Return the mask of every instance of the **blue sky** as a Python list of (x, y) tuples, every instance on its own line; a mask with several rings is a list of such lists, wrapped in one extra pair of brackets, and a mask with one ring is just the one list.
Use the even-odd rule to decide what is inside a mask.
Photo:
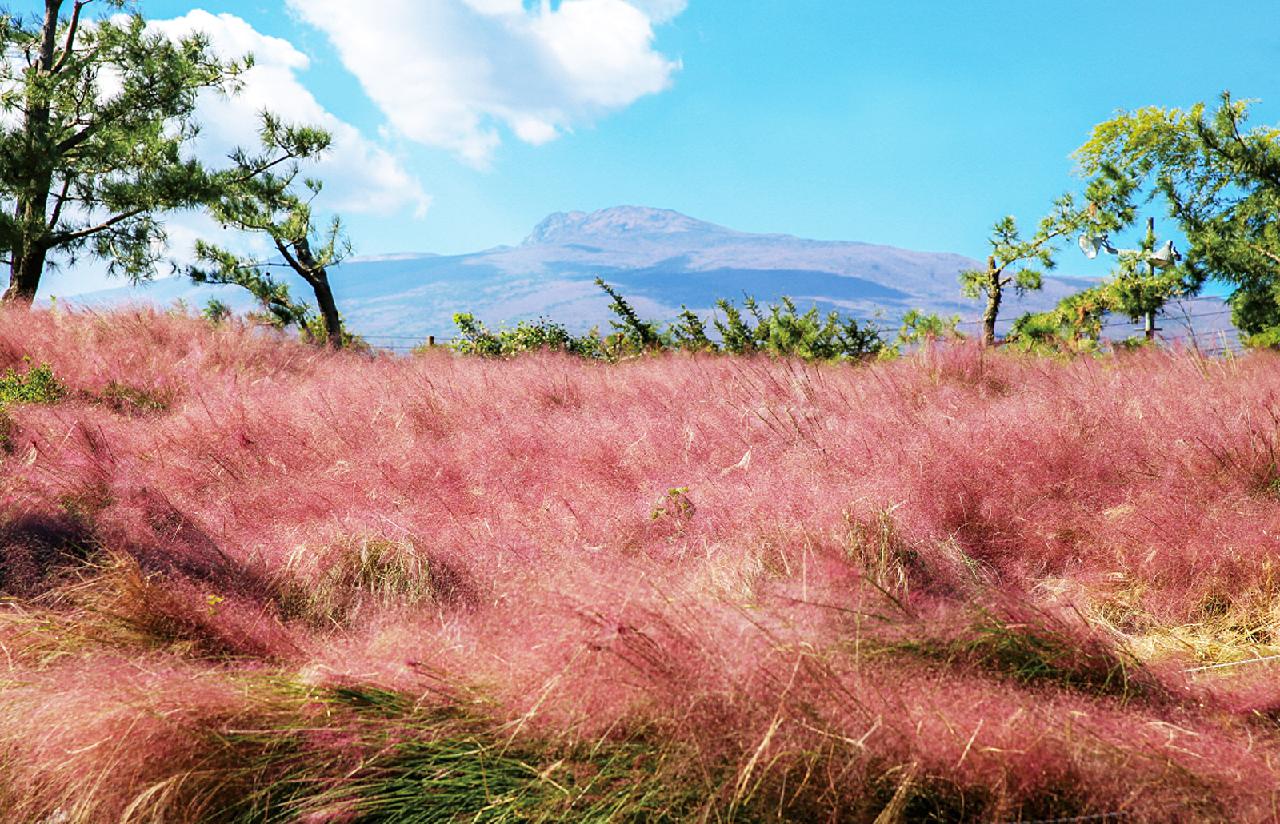
[[(1059, 192), (1077, 186), (1068, 154), (1113, 110), (1144, 105), (1188, 105), (1226, 90), (1261, 100), (1255, 122), (1280, 121), (1280, 2), (905, 2), (790, 0), (499, 0), (291, 0), (280, 2), (146, 0), (140, 7), (150, 20), (212, 21), (232, 34), (215, 39), (226, 50), (249, 44), (270, 70), (274, 55), (288, 53), (258, 98), (286, 105), (298, 87), (314, 96), (314, 111), (350, 130), (340, 147), (357, 147), (322, 168), (360, 254), (470, 251), (519, 240), (548, 212), (632, 204), (671, 208), (737, 229), (879, 243), (984, 256), (988, 227), (1003, 213), (1034, 222)], [(1077, 254), (1063, 258), (1063, 274), (1101, 274)]]

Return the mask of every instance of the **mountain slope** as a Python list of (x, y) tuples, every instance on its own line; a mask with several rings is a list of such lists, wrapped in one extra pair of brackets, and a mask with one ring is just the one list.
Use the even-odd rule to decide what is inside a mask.
[[(591, 282), (597, 275), (618, 286), (642, 314), (657, 319), (671, 319), (682, 305), (709, 314), (717, 297), (740, 301), (744, 292), (766, 302), (789, 294), (803, 307), (815, 305), (861, 317), (881, 315), (890, 323), (910, 308), (975, 316), (978, 304), (960, 298), (956, 278), (960, 270), (981, 265), (977, 261), (951, 253), (919, 252), (859, 242), (809, 240), (788, 235), (743, 233), (668, 210), (623, 206), (592, 212), (555, 213), (541, 222), (521, 244), (456, 256), (402, 255), (354, 259), (333, 270), (334, 290), (350, 326), (363, 335), (387, 340), (452, 335), (452, 313), (468, 310), (493, 325), (539, 316), (552, 317), (579, 331), (594, 325), (608, 328), (607, 300)], [(140, 288), (115, 289), (74, 297), (75, 304), (107, 306), (138, 299), (166, 303), (179, 299), (199, 306), (215, 294), (241, 309), (249, 305), (242, 293), (226, 287), (197, 287), (183, 281), (159, 281)], [(1007, 304), (1007, 318), (1029, 309), (1046, 308), (1082, 286), (1082, 281), (1047, 277), (1044, 291)]]

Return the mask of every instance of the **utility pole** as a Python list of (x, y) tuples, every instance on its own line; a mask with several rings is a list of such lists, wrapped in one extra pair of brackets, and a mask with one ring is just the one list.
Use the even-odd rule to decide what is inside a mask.
[[(1147, 217), (1147, 231), (1143, 246), (1147, 259), (1148, 273), (1154, 283), (1156, 273), (1156, 266), (1152, 259), (1155, 246), (1154, 217)], [(1145, 314), (1144, 332), (1146, 340), (1150, 341), (1154, 340), (1157, 329), (1155, 325), (1156, 313), (1155, 309), (1148, 309)]]
[(1112, 281), (1107, 285), (1113, 287), (1107, 311), (1121, 311), (1133, 320), (1142, 317), (1146, 341), (1153, 341), (1160, 330), (1155, 324), (1157, 314), (1167, 298), (1178, 290), (1177, 284), (1161, 280), (1160, 270), (1175, 267), (1182, 258), (1170, 240), (1157, 251), (1153, 216), (1146, 219), (1146, 232), (1138, 249), (1115, 249), (1105, 235), (1086, 231), (1079, 239), (1080, 248), (1088, 258), (1093, 259), (1100, 250), (1118, 256), (1120, 265)]

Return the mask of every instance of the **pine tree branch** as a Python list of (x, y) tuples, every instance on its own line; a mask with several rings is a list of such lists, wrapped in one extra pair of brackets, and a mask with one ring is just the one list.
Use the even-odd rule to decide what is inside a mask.
[(74, 242), (106, 230), (124, 221), (149, 211), (147, 207), (138, 207), (115, 216), (99, 224), (72, 232), (63, 233), (52, 236), (46, 241), (50, 247), (54, 247)]
[(1201, 139), (1208, 148), (1229, 162), (1236, 161), (1249, 172), (1264, 180), (1274, 187), (1280, 190), (1280, 173), (1255, 160), (1253, 151), (1248, 145), (1239, 129), (1239, 119), (1234, 111), (1229, 111), (1228, 116), (1230, 123), (1230, 132), (1229, 139), (1239, 147), (1239, 155), (1235, 156), (1212, 132), (1210, 128), (1202, 123), (1197, 124)]
[(1280, 254), (1267, 250), (1266, 248), (1251, 242), (1246, 242), (1246, 246), (1266, 258), (1279, 265), (1280, 265)]
[(55, 204), (50, 218), (47, 225), (47, 231), (52, 232), (58, 224), (64, 205), (68, 200), (69, 189), (74, 176), (69, 174), (64, 177), (63, 184), (60, 191), (56, 197)]
[(50, 74), (58, 74), (65, 66), (73, 52), (74, 41), (77, 31), (82, 10), (91, 0), (76, 0), (61, 56), (50, 70)]
[[(115, 122), (130, 112), (138, 109), (149, 110), (155, 100), (138, 95), (135, 99), (127, 99), (122, 95), (103, 107), (103, 114), (87, 123), (81, 131), (73, 134), (59, 143), (56, 149), (57, 155), (63, 155), (87, 141), (106, 126)], [(156, 84), (152, 79), (143, 91), (152, 93)]]
[(288, 245), (280, 237), (273, 235), (273, 240), (276, 247), (290, 267), (300, 276), (310, 284), (313, 283), (314, 274), (299, 262), (295, 256), (289, 250)]
[(243, 183), (269, 171), (275, 167), (294, 159), (298, 157), (294, 152), (286, 152), (279, 157), (273, 160), (252, 166), (246, 164), (242, 166), (243, 172), (241, 175), (230, 179), (230, 183)]

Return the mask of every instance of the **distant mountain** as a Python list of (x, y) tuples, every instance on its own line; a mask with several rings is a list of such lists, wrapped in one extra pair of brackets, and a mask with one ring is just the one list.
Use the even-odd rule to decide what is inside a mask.
[[(858, 317), (881, 316), (888, 325), (910, 308), (976, 317), (980, 306), (959, 296), (957, 274), (980, 263), (957, 254), (913, 251), (866, 243), (807, 240), (788, 235), (743, 233), (668, 210), (623, 206), (592, 212), (555, 213), (541, 222), (521, 244), (461, 255), (391, 255), (353, 259), (331, 271), (336, 297), (351, 329), (376, 341), (453, 335), (452, 314), (468, 310), (492, 326), (545, 315), (578, 330), (609, 324), (608, 299), (591, 283), (597, 275), (619, 288), (645, 317), (662, 320), (673, 318), (683, 305), (709, 315), (718, 297), (740, 302), (744, 292), (766, 303), (788, 294), (803, 308), (815, 305)], [(243, 291), (228, 287), (196, 286), (183, 280), (160, 280), (139, 288), (121, 288), (75, 296), (69, 302), (100, 307), (141, 300), (167, 304), (179, 299), (198, 307), (214, 295), (240, 309), (250, 306)], [(1049, 277), (1043, 290), (1020, 301), (1011, 295), (1003, 314), (1009, 319), (1026, 310), (1048, 308), (1087, 283), (1077, 279)]]

